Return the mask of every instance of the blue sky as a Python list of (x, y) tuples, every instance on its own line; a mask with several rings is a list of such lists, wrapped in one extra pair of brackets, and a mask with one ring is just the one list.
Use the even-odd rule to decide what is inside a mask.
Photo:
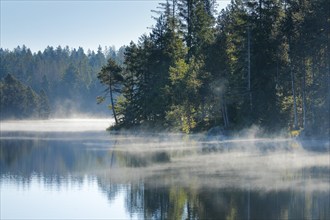
[[(128, 45), (132, 39), (135, 43), (141, 35), (150, 31), (147, 27), (150, 27), (156, 22), (150, 17), (154, 14), (150, 11), (155, 9), (162, 0), (111, 0), (95, 1), (89, 0), (80, 1), (54, 0), (56, 1), (36, 0), (32, 1), (26, 0), (0, 0), (1, 12), (1, 35), (0, 42), (2, 48), (11, 50), (19, 45), (25, 45), (33, 51), (44, 50), (48, 45), (56, 47), (59, 45), (74, 48), (83, 47), (86, 52), (89, 49), (96, 50), (99, 45), (103, 46), (114, 46), (118, 49), (121, 45)], [(225, 7), (231, 0), (218, 0), (219, 8)]]

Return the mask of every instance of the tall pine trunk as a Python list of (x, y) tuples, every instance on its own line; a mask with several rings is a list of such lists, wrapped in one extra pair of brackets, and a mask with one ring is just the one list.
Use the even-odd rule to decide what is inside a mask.
[(227, 128), (229, 127), (229, 123), (228, 114), (226, 101), (223, 95), (222, 96), (222, 104), (221, 109), (224, 123), (224, 127)]
[(115, 109), (113, 96), (112, 83), (111, 77), (109, 74), (109, 91), (111, 103), (112, 110), (115, 121), (115, 124), (118, 125), (118, 121)]
[[(302, 101), (303, 103), (302, 102), (303, 112), (303, 128), (306, 129), (306, 68), (303, 69), (302, 87)], [(304, 65), (303, 66), (304, 68)]]
[(252, 101), (251, 84), (251, 42), (250, 44), (251, 38), (250, 28), (248, 25), (248, 54), (247, 52), (248, 60), (248, 89), (247, 87), (249, 96), (250, 110), (251, 112), (249, 113), (252, 113)]
[(293, 103), (294, 119), (294, 123), (293, 128), (294, 130), (298, 129), (297, 114), (297, 106), (296, 99), (295, 82), (295, 77), (293, 67), (292, 57), (291, 48), (291, 40), (289, 36), (289, 47), (288, 52), (289, 60), (289, 64), (291, 79), (291, 86), (293, 99)]
[(293, 129), (297, 129), (298, 128), (297, 117), (297, 109), (296, 96), (295, 92), (294, 73), (292, 67), (292, 63), (290, 63), (290, 67), (291, 79), (291, 83), (292, 91), (293, 99), (294, 121), (294, 125)]

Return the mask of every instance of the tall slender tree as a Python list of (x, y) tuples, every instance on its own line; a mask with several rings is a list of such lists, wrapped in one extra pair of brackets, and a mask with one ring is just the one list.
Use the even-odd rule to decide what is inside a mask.
[(102, 84), (106, 86), (107, 87), (104, 91), (105, 95), (101, 96), (98, 97), (98, 103), (100, 103), (104, 101), (108, 94), (110, 99), (111, 105), (110, 104), (115, 121), (116, 125), (118, 125), (118, 120), (115, 108), (115, 100), (114, 93), (119, 93), (120, 89), (119, 91), (118, 85), (123, 81), (123, 78), (121, 74), (122, 68), (116, 64), (116, 62), (110, 58), (106, 66), (104, 66), (98, 74), (98, 78)]

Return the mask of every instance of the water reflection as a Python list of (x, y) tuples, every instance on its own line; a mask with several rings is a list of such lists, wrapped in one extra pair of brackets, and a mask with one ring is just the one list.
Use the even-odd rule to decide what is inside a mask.
[[(107, 207), (123, 198), (123, 210), (128, 214), (123, 218), (172, 219), (307, 219), (329, 219), (330, 196), (329, 177), (330, 168), (328, 143), (320, 142), (307, 143), (307, 146), (298, 142), (284, 139), (275, 141), (270, 139), (248, 140), (206, 140), (199, 136), (187, 136), (162, 134), (141, 136), (125, 134), (108, 135), (104, 132), (78, 132), (72, 133), (50, 132), (1, 132), (0, 159), (0, 176), (1, 192), (5, 191), (12, 185), (27, 192), (37, 184), (42, 185), (41, 190), (56, 191), (61, 194), (80, 189), (81, 196), (93, 192), (90, 188), (96, 187), (108, 202)], [(114, 214), (98, 213), (111, 218), (119, 218)], [(7, 199), (2, 195), (1, 201), (5, 203)], [(63, 214), (60, 218), (69, 218)], [(83, 219), (87, 216), (77, 216)], [(63, 202), (62, 209), (66, 208)]]

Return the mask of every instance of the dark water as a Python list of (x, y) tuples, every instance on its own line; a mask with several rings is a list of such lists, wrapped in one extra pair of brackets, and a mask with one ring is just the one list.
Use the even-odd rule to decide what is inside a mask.
[(166, 134), (155, 135), (147, 134), (141, 136), (124, 134), (110, 135), (102, 131), (85, 129), (73, 132), (50, 131), (43, 132), (26, 129), (19, 131), (2, 127), (0, 153), (1, 219), (216, 219), (330, 219), (330, 194), (329, 180), (330, 164), (328, 142), (309, 141), (303, 144), (295, 141), (282, 139), (274, 140), (265, 139), (231, 140), (223, 141), (195, 136), (170, 135)]

